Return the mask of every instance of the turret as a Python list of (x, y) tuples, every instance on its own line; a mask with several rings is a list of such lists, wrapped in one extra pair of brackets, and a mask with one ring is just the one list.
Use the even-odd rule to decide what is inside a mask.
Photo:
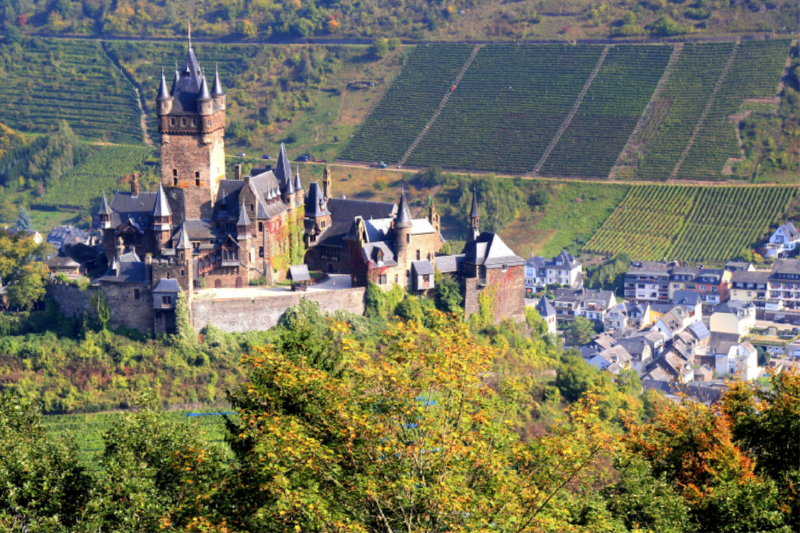
[(327, 165), (324, 170), (323, 177), (323, 195), (326, 201), (332, 197), (332, 178), (331, 173)]
[(164, 247), (168, 240), (171, 232), (172, 218), (172, 213), (167, 200), (163, 187), (159, 185), (153, 213), (153, 228), (159, 250)]
[(327, 205), (318, 184), (315, 182), (310, 185), (308, 197), (305, 198), (305, 209), (304, 216), (306, 232), (309, 246), (314, 246), (318, 238), (331, 224), (331, 213), (327, 210)]
[(281, 191), (285, 189), (288, 180), (292, 180), (292, 174), (288, 155), (284, 144), (282, 143), (274, 172), (279, 184)]
[(402, 188), (397, 217), (394, 222), (394, 233), (395, 249), (398, 266), (406, 269), (406, 283), (408, 283), (408, 278), (410, 274), (410, 261), (408, 251), (413, 223), (409, 207), (405, 195), (405, 190)]
[(197, 99), (197, 104), (198, 110), (201, 116), (209, 116), (212, 114), (213, 106), (213, 100), (208, 87), (205, 76), (202, 77), (199, 95)]
[[(172, 108), (173, 98), (171, 94), (167, 89), (167, 84), (164, 73), (164, 70), (162, 66), (160, 86), (157, 99), (158, 115), (169, 114)], [(173, 82), (173, 89), (174, 91), (175, 82)], [(176, 82), (177, 80), (177, 71), (176, 73)]]
[(303, 206), (305, 199), (303, 187), (302, 182), (300, 176), (299, 167), (298, 165), (294, 186), (296, 197), (296, 204), (298, 207)]
[(191, 263), (193, 247), (190, 240), (184, 224), (182, 224), (178, 241), (176, 245), (178, 260), (181, 263)]
[(243, 200), (241, 207), (237, 224), (237, 239), (239, 241), (248, 239), (250, 237), (251, 229), (251, 222), (246, 212), (244, 201)]
[(440, 215), (437, 213), (431, 197), (429, 195), (428, 199), (429, 207), (428, 219), (431, 225), (435, 229), (437, 233), (440, 233)]
[(473, 193), (472, 206), (470, 216), (470, 230), (468, 236), (467, 242), (474, 241), (480, 235), (479, 224), (479, 213), (477, 197), (477, 192), (476, 188), (473, 188)]
[(296, 192), (294, 186), (294, 180), (291, 176), (287, 181), (287, 185), (284, 192), (284, 201), (289, 209), (292, 210), (295, 208), (296, 204), (295, 205), (296, 197)]
[(215, 64), (215, 76), (212, 90), (211, 91), (211, 96), (213, 97), (215, 105), (220, 109), (224, 109), (226, 101), (226, 96), (223, 90), (220, 77), (219, 76), (218, 69)]
[(100, 209), (98, 213), (98, 217), (100, 224), (100, 229), (111, 229), (112, 225), (111, 219), (113, 214), (112, 210), (106, 199), (105, 193), (104, 192)]

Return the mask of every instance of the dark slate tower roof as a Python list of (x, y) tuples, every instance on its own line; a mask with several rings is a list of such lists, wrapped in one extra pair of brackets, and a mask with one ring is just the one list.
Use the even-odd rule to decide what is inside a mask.
[(173, 91), (173, 108), (175, 112), (196, 113), (196, 101), (200, 95), (204, 78), (198, 62), (195, 56), (194, 52), (190, 46), (188, 50), (183, 69), (180, 72)]
[(192, 245), (186, 230), (186, 226), (187, 225), (183, 224), (180, 231), (179, 238), (176, 248), (179, 249), (187, 250), (192, 248)]
[(292, 179), (292, 173), (287, 152), (284, 144), (282, 142), (276, 166), (274, 173), (282, 190), (286, 187), (287, 181)]
[(208, 101), (212, 99), (205, 77), (203, 77), (201, 83), (201, 87), (199, 96), (197, 100), (204, 101)]
[[(294, 181), (292, 178), (291, 173), (288, 180), (287, 178), (287, 184), (285, 190), (286, 195), (295, 194)], [(299, 168), (298, 166), (298, 170), (299, 172)]]
[(477, 196), (477, 192), (476, 188), (473, 188), (473, 195), (471, 212), (470, 216), (471, 218), (475, 218), (479, 217), (479, 213)]
[(178, 69), (177, 63), (176, 61), (175, 70), (175, 74), (170, 94), (174, 96), (176, 93), (180, 79), (180, 73)]
[(211, 95), (214, 97), (220, 96), (224, 96), (225, 94), (222, 87), (220, 78), (218, 73), (218, 69), (215, 66), (215, 77), (212, 92), (211, 90)]
[(167, 217), (172, 216), (171, 210), (168, 203), (167, 199), (162, 186), (159, 184), (159, 189), (157, 193), (153, 215), (155, 217)]
[(394, 227), (399, 229), (408, 228), (412, 227), (413, 223), (411, 214), (405, 196), (405, 192), (404, 188), (401, 192), (401, 197), (399, 206), (398, 210), (398, 214)]
[(100, 209), (98, 213), (98, 215), (110, 215), (112, 214), (112, 210), (108, 203), (104, 192), (103, 194), (103, 198)]
[(161, 79), (159, 91), (157, 99), (164, 100), (170, 98), (170, 94), (167, 90), (167, 86), (163, 66), (162, 68), (161, 75)]
[(298, 166), (295, 180), (294, 184), (294, 188), (296, 192), (298, 191), (302, 191), (303, 189), (299, 171), (299, 166)]
[(246, 212), (244, 200), (242, 202), (242, 206), (240, 210), (238, 219), (237, 226), (250, 226), (251, 224), (250, 220)]
[(314, 181), (310, 187), (305, 202), (305, 211), (306, 217), (318, 217), (330, 215), (318, 184)]

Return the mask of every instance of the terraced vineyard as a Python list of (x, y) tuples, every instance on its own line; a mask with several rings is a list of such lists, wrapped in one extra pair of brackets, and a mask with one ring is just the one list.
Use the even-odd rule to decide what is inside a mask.
[[(103, 452), (103, 437), (112, 427), (115, 420), (120, 418), (124, 414), (117, 412), (104, 413), (65, 415), (49, 415), (44, 417), (44, 422), (49, 433), (56, 436), (70, 430), (75, 436), (78, 446), (78, 458), (90, 468), (100, 468), (99, 461)], [(162, 412), (159, 416), (177, 421), (185, 421), (196, 427), (199, 432), (206, 432), (212, 441), (221, 442), (224, 438), (225, 430), (222, 416), (213, 413), (220, 413), (215, 409), (202, 409), (194, 411), (179, 410)]]
[(743, 101), (748, 98), (768, 98), (776, 96), (778, 85), (790, 47), (789, 41), (775, 41), (745, 41), (740, 44), (734, 61), (696, 138), (694, 144), (680, 168), (678, 177), (686, 179), (707, 180), (719, 179), (723, 177), (721, 173), (728, 158), (742, 157), (735, 130), (735, 122), (728, 119), (738, 112)]
[(142, 146), (104, 146), (98, 147), (96, 152), (81, 164), (75, 167), (60, 178), (57, 185), (50, 188), (37, 205), (55, 207), (82, 208), (88, 207), (104, 191), (111, 193), (119, 187), (120, 180), (126, 175), (132, 174), (153, 152), (152, 147)]
[(624, 252), (639, 260), (676, 260), (721, 262), (735, 257), (744, 249), (748, 249), (767, 232), (771, 224), (779, 220), (798, 193), (798, 187), (705, 187), (648, 185), (633, 187), (622, 202), (584, 248), (588, 251), (609, 255)]
[(672, 46), (638, 46), (630, 45), (611, 48), (597, 76), (591, 85), (569, 126), (542, 167), (541, 175), (593, 177), (604, 177), (608, 175), (645, 109), (665, 69), (673, 50)]
[(0, 109), (0, 121), (14, 129), (27, 132), (49, 132), (61, 120), (66, 120), (75, 132), (84, 138), (130, 144), (143, 142), (140, 113), (135, 90), (104, 53), (99, 43), (91, 41), (73, 41), (65, 42), (36, 38), (26, 39), (22, 48), (3, 45), (0, 49), (0, 67), (3, 71), (3, 88), (4, 104)]
[(345, 160), (398, 162), (434, 113), (473, 51), (475, 45), (447, 44), (418, 45), (411, 55), (402, 73), (394, 82), (378, 106), (355, 135), (354, 139), (343, 151), (340, 157)]
[(512, 44), (486, 45), (481, 49), (440, 115), (409, 159), (407, 164), (423, 166), (435, 164), (450, 168), (481, 171), (497, 171), (513, 173), (526, 173), (532, 170), (574, 105), (579, 94), (597, 63), (603, 46), (527, 46)]

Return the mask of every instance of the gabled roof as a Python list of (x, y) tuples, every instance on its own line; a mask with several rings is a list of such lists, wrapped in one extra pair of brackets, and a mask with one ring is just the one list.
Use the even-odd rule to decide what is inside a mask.
[(44, 261), (45, 265), (52, 268), (79, 268), (80, 264), (75, 261), (71, 258), (67, 256), (59, 256), (48, 256)]
[(777, 274), (800, 274), (800, 259), (777, 259), (772, 269), (771, 276)]
[(566, 250), (562, 250), (562, 251), (559, 255), (555, 257), (551, 263), (554, 266), (558, 266), (557, 263), (561, 262), (563, 266), (569, 268), (570, 270), (580, 265), (580, 261), (577, 261), (573, 255), (569, 254)]
[(250, 220), (246, 212), (245, 206), (243, 201), (239, 212), (239, 216), (237, 226), (242, 227), (250, 226), (251, 224)]
[(289, 279), (296, 282), (303, 281), (310, 281), (311, 279), (307, 264), (302, 265), (294, 265), (289, 267), (288, 275)]
[(410, 228), (413, 224), (411, 215), (405, 195), (405, 191), (404, 188), (401, 192), (401, 196), (399, 206), (398, 205), (397, 217), (395, 221), (395, 228), (398, 229)]
[(436, 257), (436, 266), (441, 273), (450, 273), (459, 272), (461, 269), (461, 264), (464, 259), (464, 254), (459, 254), (457, 255), (444, 255)]
[[(386, 266), (397, 266), (394, 251), (388, 242), (383, 241), (372, 243), (365, 243), (362, 249), (362, 258), (367, 264), (372, 263), (371, 268)], [(379, 264), (379, 258), (382, 257), (382, 264)]]
[(676, 290), (673, 295), (672, 303), (677, 304), (692, 306), (696, 306), (700, 301), (700, 295), (697, 291), (687, 290)]
[(419, 261), (412, 261), (412, 270), (418, 275), (434, 275), (434, 270), (433, 266), (428, 260), (423, 260)]
[(152, 220), (157, 194), (156, 192), (139, 192), (138, 196), (133, 196), (128, 192), (118, 192), (113, 199), (110, 206), (112, 212), (111, 219), (112, 224), (115, 228), (130, 219), (139, 229), (149, 228), (152, 224)]
[(165, 193), (161, 184), (159, 184), (159, 188), (157, 194), (153, 215), (155, 217), (167, 217), (172, 216), (171, 210), (168, 203)]
[(732, 272), (731, 282), (744, 283), (756, 283), (767, 284), (771, 272), (766, 270), (758, 271), (744, 271), (741, 270)]
[(702, 322), (698, 321), (688, 326), (688, 330), (699, 340), (702, 340), (709, 337), (711, 335), (708, 329)]
[(130, 251), (119, 256), (118, 260), (120, 263), (133, 262), (141, 262), (141, 260), (134, 250)]
[(498, 268), (504, 266), (519, 266), (524, 265), (525, 261), (514, 253), (502, 240), (497, 234), (489, 232), (483, 232), (473, 241), (467, 243), (464, 250), (464, 262), (475, 265), (482, 265), (488, 268)]
[(175, 247), (177, 249), (181, 249), (186, 250), (192, 248), (192, 244), (187, 232), (186, 227), (186, 223), (182, 224), (179, 232), (179, 236), (178, 241)]
[(557, 314), (556, 310), (547, 298), (543, 296), (539, 301), (536, 306), (537, 311), (538, 311), (541, 317), (546, 318), (558, 315)]
[(795, 227), (792, 222), (787, 222), (777, 228), (783, 230), (783, 233), (792, 241), (796, 240), (800, 240), (800, 233)]
[(546, 268), (547, 260), (546, 258), (538, 256), (534, 256), (532, 251), (531, 253), (531, 257), (526, 260), (526, 266), (531, 266), (537, 269), (542, 269)]
[(99, 280), (100, 282), (121, 283), (145, 283), (147, 280), (147, 274), (146, 265), (142, 262), (116, 262)]
[(177, 293), (181, 290), (177, 280), (175, 279), (171, 279), (161, 278), (155, 288), (151, 291), (154, 293)]

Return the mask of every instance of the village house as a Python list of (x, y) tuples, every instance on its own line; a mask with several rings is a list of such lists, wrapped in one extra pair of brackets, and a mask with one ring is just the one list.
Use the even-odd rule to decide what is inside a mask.
[(730, 299), (739, 301), (750, 302), (755, 302), (757, 307), (763, 307), (767, 298), (768, 292), (769, 279), (771, 272), (766, 270), (757, 271), (755, 270), (741, 270), (732, 272), (731, 283), (731, 294)]
[(715, 370), (718, 375), (736, 375), (746, 381), (751, 381), (755, 379), (759, 376), (760, 372), (758, 365), (758, 353), (755, 347), (748, 341), (740, 342), (724, 342), (717, 344), (714, 350), (715, 362)]
[(800, 242), (800, 233), (795, 227), (792, 222), (787, 222), (777, 228), (775, 232), (771, 235), (768, 242), (765, 247), (766, 251), (765, 256), (775, 258), (784, 257), (788, 255), (793, 254)]
[(546, 322), (548, 330), (548, 334), (553, 335), (557, 334), (557, 311), (546, 297), (542, 297), (536, 304), (536, 308), (542, 319)]
[(559, 285), (570, 288), (577, 289), (582, 288), (583, 281), (582, 263), (566, 251), (562, 251), (559, 255), (551, 260), (543, 257), (535, 256), (531, 252), (531, 256), (525, 263), (525, 293), (530, 297), (548, 285)]
[(754, 303), (743, 301), (732, 300), (719, 305), (715, 308), (709, 319), (709, 329), (715, 333), (725, 333), (736, 334), (740, 338), (748, 335), (750, 331), (756, 325), (756, 307)]
[(635, 301), (639, 303), (646, 302), (668, 302), (670, 298), (670, 278), (672, 269), (679, 264), (675, 262), (632, 261), (624, 280), (625, 299)]

